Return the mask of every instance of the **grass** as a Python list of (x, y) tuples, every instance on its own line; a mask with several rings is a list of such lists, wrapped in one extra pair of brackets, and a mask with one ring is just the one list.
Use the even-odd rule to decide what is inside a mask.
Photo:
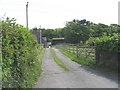
[(46, 51), (46, 50), (47, 49), (43, 48), (39, 56), (40, 63), (42, 64), (42, 60), (44, 55)]
[[(47, 49), (43, 48), (39, 55), (39, 62), (36, 62), (36, 69), (39, 69), (40, 68), (39, 74), (41, 75), (42, 71), (43, 73), (42, 66), (42, 60), (44, 55), (46, 51), (46, 50)], [(37, 74), (37, 71), (36, 72)]]
[(82, 65), (87, 66), (93, 69), (98, 70), (102, 72), (106, 72), (117, 73), (118, 70), (116, 69), (109, 68), (101, 66), (95, 64), (95, 61), (91, 60), (93, 59), (83, 57), (79, 57), (79, 58), (74, 54), (69, 52), (62, 49), (59, 49), (63, 55), (64, 55), (71, 59), (71, 60), (76, 62)]
[[(38, 57), (40, 59), (34, 63), (34, 67), (32, 67), (33, 69), (32, 68), (33, 72), (32, 70), (31, 73), (30, 72), (29, 77), (32, 77), (27, 80), (31, 80), (28, 82), (33, 82), (33, 85), (32, 86), (36, 85), (36, 84), (38, 80), (38, 79), (43, 71), (42, 68), (42, 60), (44, 55), (46, 51), (46, 50), (47, 49), (43, 48)], [(34, 75), (31, 74), (35, 73), (34, 74)], [(38, 52), (39, 52), (39, 51), (38, 50)], [(28, 68), (28, 70), (29, 70), (29, 69)]]
[[(42, 71), (42, 66), (41, 68), (42, 64), (42, 60), (44, 55), (46, 51), (46, 50), (47, 49), (43, 48), (38, 57), (39, 57), (39, 61), (37, 62), (36, 63), (36, 70), (38, 68), (39, 69), (40, 67), (40, 71), (39, 71), (41, 75)], [(37, 72), (36, 71), (36, 73), (37, 73)]]
[(52, 49), (51, 48), (51, 52), (55, 62), (62, 68), (66, 71), (70, 71), (69, 70), (65, 65), (57, 56), (54, 50)]
[(59, 49), (63, 55), (64, 55), (71, 59), (71, 60), (76, 62), (82, 65), (90, 66), (90, 67), (94, 66), (94, 61), (92, 59), (83, 57), (82, 56), (78, 57), (74, 54), (64, 50), (60, 49)]

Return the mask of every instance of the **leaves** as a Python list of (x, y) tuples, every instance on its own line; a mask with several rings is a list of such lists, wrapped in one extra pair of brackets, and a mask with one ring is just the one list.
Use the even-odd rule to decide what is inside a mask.
[(2, 32), (3, 36), (2, 45), (2, 64), (3, 62), (2, 69), (3, 73), (2, 74), (2, 87), (9, 88), (16, 88), (20, 87), (24, 88), (29, 87), (29, 88), (33, 86), (36, 81), (36, 78), (38, 78), (40, 74), (41, 66), (39, 59), (39, 57), (38, 57), (40, 52), (38, 50), (39, 48), (36, 39), (31, 33), (30, 31), (26, 30), (27, 29), (21, 26), (22, 25), (16, 24), (16, 23), (15, 19), (11, 19), (11, 21), (8, 17), (7, 20), (3, 21), (2, 22), (2, 27), (3, 31)]
[(118, 49), (120, 46), (118, 46), (118, 41), (119, 39), (118, 34), (114, 34), (113, 36), (109, 36), (105, 35), (101, 37), (93, 38), (95, 37), (92, 38), (88, 38), (90, 39), (86, 42), (89, 46), (90, 45), (94, 43), (99, 50), (107, 51), (114, 52), (118, 52)]

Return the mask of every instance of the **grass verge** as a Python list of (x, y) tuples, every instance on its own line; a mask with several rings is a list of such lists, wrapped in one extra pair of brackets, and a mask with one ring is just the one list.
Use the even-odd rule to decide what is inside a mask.
[(76, 62), (82, 65), (87, 66), (93, 69), (98, 70), (102, 72), (106, 72), (117, 73), (118, 70), (116, 69), (109, 68), (101, 66), (95, 64), (95, 61), (91, 60), (93, 59), (82, 57), (78, 57), (74, 54), (64, 50), (58, 48), (62, 54), (66, 56), (71, 59), (71, 60)]
[(70, 71), (69, 70), (65, 65), (57, 56), (54, 50), (52, 49), (51, 48), (51, 52), (55, 62), (62, 68), (66, 71)]
[[(34, 81), (34, 83), (33, 86), (36, 85), (37, 82), (39, 77), (39, 78), (42, 72), (44, 71), (42, 70), (42, 60), (45, 53), (46, 52), (46, 49), (44, 47), (40, 53), (39, 56), (38, 56), (39, 60), (34, 63), (34, 69), (33, 69), (34, 71), (30, 73), (34, 73), (35, 76), (33, 77), (31, 76), (31, 77), (33, 80), (30, 81)], [(35, 81), (34, 80), (35, 80)]]
[(39, 60), (42, 65), (42, 60), (44, 55), (46, 51), (46, 50), (47, 49), (43, 48), (39, 56), (40, 59)]
[(46, 49), (44, 47), (40, 53), (39, 58), (39, 63), (35, 63), (39, 66), (37, 67), (40, 67), (40, 76), (42, 72), (43, 72), (42, 69), (42, 60), (44, 55), (46, 51)]
[(83, 57), (81, 56), (82, 57), (78, 57), (74, 54), (64, 50), (60, 49), (59, 49), (61, 53), (71, 59), (71, 60), (76, 62), (82, 65), (85, 65), (90, 67), (94, 66), (94, 61), (92, 59)]

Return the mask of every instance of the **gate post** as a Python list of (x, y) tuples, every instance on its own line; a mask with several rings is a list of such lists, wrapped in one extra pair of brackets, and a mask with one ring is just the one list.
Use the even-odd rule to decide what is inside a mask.
[(99, 64), (100, 58), (100, 53), (96, 46), (95, 47), (95, 56), (96, 64)]

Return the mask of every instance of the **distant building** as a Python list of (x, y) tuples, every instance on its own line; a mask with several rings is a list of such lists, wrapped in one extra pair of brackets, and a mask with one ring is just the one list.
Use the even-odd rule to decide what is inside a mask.
[(61, 44), (65, 43), (64, 38), (53, 38), (52, 41), (52, 45)]

